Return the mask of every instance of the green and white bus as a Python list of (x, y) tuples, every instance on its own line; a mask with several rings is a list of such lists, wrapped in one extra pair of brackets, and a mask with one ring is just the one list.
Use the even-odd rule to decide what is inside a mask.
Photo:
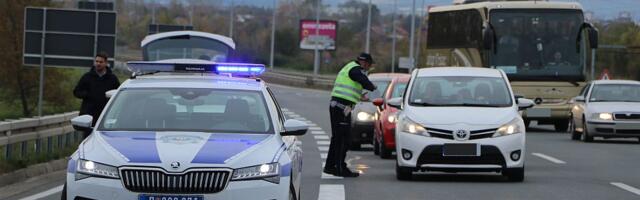
[(556, 131), (567, 131), (570, 117), (570, 99), (578, 95), (581, 88), (586, 84), (589, 65), (597, 44), (597, 30), (584, 20), (582, 5), (572, 2), (526, 1), (499, 1), (455, 0), (454, 5), (434, 7), (430, 9), (428, 18), (427, 53), (426, 67), (451, 66), (469, 66), (502, 69), (507, 74), (515, 93), (534, 100), (537, 105), (533, 108), (527, 110), (522, 114), (527, 124), (533, 120), (541, 124), (551, 124), (555, 126)]

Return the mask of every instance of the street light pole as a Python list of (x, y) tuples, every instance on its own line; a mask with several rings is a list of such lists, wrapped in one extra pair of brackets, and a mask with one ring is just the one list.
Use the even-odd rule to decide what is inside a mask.
[(418, 32), (417, 36), (416, 49), (415, 64), (419, 63), (420, 54), (421, 46), (421, 38), (424, 17), (425, 13), (424, 8), (425, 10), (425, 2), (426, 1), (422, 0), (421, 12), (419, 20)]
[(278, 0), (274, 0), (273, 3), (274, 6), (272, 16), (272, 24), (271, 37), (270, 56), (270, 60), (269, 65), (272, 70), (274, 66), (274, 57), (275, 39), (276, 20), (276, 14), (278, 6)]
[(365, 53), (370, 53), (370, 41), (371, 23), (371, 16), (372, 4), (371, 0), (369, 0), (368, 9), (367, 26), (366, 34), (366, 38)]
[(393, 14), (392, 17), (392, 52), (391, 72), (393, 73), (395, 72), (395, 68), (396, 48), (396, 37), (397, 39), (396, 30), (396, 20), (397, 4), (397, 0), (394, 0)]
[(412, 0), (412, 4), (411, 21), (411, 29), (409, 47), (410, 47), (409, 52), (409, 58), (411, 61), (412, 62), (409, 71), (413, 70), (415, 64), (414, 55), (414, 47), (415, 27), (415, 12), (416, 0)]
[(316, 27), (315, 34), (316, 40), (314, 44), (314, 66), (313, 73), (314, 77), (318, 75), (320, 61), (319, 54), (319, 42), (317, 38), (319, 38), (319, 33), (320, 25), (319, 27), (320, 9), (320, 1), (322, 0), (317, 0), (316, 7)]
[(234, 0), (231, 0), (230, 12), (229, 21), (229, 37), (232, 38), (233, 38), (234, 21), (235, 21), (234, 18)]

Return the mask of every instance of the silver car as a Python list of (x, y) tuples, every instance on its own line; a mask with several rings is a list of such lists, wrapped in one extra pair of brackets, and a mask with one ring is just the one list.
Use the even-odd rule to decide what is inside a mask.
[(572, 119), (570, 123), (573, 141), (581, 139), (586, 142), (592, 142), (594, 137), (613, 138), (637, 138), (640, 143), (640, 82), (627, 80), (598, 80), (592, 82), (583, 88), (579, 96), (573, 99), (574, 104), (571, 110)]

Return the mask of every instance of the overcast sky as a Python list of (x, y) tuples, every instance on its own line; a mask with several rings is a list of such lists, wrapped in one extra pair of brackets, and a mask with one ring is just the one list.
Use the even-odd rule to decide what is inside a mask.
[[(603, 19), (607, 19), (616, 18), (620, 12), (625, 11), (630, 12), (635, 20), (640, 21), (640, 0), (555, 0), (558, 1), (575, 1), (580, 2), (587, 11), (592, 11), (595, 13), (595, 17)], [(272, 7), (273, 4), (273, 0), (234, 0), (236, 5), (241, 4), (249, 4), (264, 7)], [(394, 0), (370, 0), (381, 9), (383, 13), (389, 13), (393, 11)], [(423, 1), (425, 5), (451, 5), (452, 0), (416, 0), (416, 7), (421, 7)], [(410, 13), (410, 9), (412, 4), (412, 0), (397, 0), (398, 11), (406, 14)], [(341, 3), (346, 2), (346, 0), (322, 0), (323, 4), (329, 4), (334, 8)], [(224, 0), (227, 4), (233, 0)], [(369, 2), (366, 0), (360, 0), (364, 2)], [(288, 0), (278, 0), (281, 1), (290, 1)]]

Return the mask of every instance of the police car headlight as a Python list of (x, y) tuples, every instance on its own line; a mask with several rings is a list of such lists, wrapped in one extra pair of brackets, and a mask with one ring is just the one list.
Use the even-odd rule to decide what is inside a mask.
[(404, 132), (412, 134), (425, 136), (430, 137), (430, 135), (424, 127), (417, 123), (407, 118), (404, 118), (399, 125), (400, 129), (401, 127), (402, 132)]
[(119, 179), (119, 173), (117, 168), (116, 167), (103, 164), (87, 160), (78, 160), (77, 165), (77, 173), (78, 173), (82, 174), (77, 177), (80, 179), (88, 177), (97, 177), (110, 178)]
[(270, 164), (265, 164), (248, 167), (244, 168), (236, 169), (233, 171), (232, 181), (247, 180), (263, 179), (269, 182), (279, 184), (280, 174), (279, 163), (268, 163)]
[(365, 112), (362, 111), (357, 113), (357, 120), (360, 121), (372, 121), (374, 120), (374, 116), (372, 114)]
[(515, 134), (520, 133), (522, 133), (523, 128), (521, 127), (520, 127), (518, 118), (514, 118), (514, 119), (497, 129), (496, 133), (494, 133), (493, 137), (497, 137)]

